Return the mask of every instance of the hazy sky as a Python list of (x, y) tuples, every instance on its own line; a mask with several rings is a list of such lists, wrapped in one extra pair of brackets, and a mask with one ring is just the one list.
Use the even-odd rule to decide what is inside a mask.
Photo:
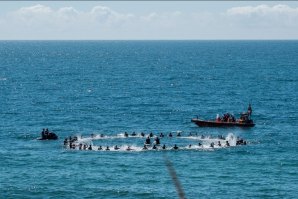
[(77, 1), (53, 2), (47, 1), (17, 2), (0, 2), (0, 40), (13, 39), (81, 39), (79, 40), (90, 39), (102, 40), (109, 39), (298, 39), (298, 2), (276, 1), (237, 1), (205, 1), (191, 1), (187, 2), (177, 1), (172, 2), (170, 1), (118, 1), (107, 2), (103, 1)]

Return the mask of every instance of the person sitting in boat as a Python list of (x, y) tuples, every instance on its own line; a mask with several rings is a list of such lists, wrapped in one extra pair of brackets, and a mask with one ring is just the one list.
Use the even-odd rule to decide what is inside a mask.
[(219, 140), (218, 142), (218, 146), (221, 146), (221, 142)]
[(175, 144), (173, 148), (174, 150), (178, 150), (180, 148)]
[(156, 145), (153, 145), (152, 149), (157, 149)]
[(114, 150), (119, 150), (120, 148), (116, 145), (114, 148)]
[(219, 122), (221, 121), (221, 119), (218, 113), (216, 116), (216, 121)]
[(230, 145), (228, 141), (226, 141), (226, 146), (229, 147)]
[(147, 150), (148, 149), (146, 145), (144, 145), (143, 148), (143, 150)]
[(107, 146), (106, 149), (106, 151), (110, 151), (109, 146)]
[(160, 141), (159, 137), (156, 137), (155, 139), (155, 143), (156, 145), (160, 145)]
[(98, 150), (103, 150), (101, 145), (100, 147), (99, 145)]
[(90, 145), (89, 144), (88, 150), (92, 150), (92, 146)]
[(169, 136), (170, 137), (172, 137), (172, 133), (170, 131)]
[(150, 145), (151, 143), (150, 137), (148, 136), (145, 141), (145, 144)]
[(134, 132), (133, 131), (132, 136), (136, 136), (136, 133)]
[(164, 149), (166, 149), (165, 143), (162, 147), (162, 149), (166, 150)]
[(126, 131), (124, 134), (125, 137), (128, 137), (128, 133)]

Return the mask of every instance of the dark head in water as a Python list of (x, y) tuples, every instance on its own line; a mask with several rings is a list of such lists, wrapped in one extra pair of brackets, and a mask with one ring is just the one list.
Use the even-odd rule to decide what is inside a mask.
[(174, 149), (176, 150), (180, 148), (175, 144), (173, 148)]

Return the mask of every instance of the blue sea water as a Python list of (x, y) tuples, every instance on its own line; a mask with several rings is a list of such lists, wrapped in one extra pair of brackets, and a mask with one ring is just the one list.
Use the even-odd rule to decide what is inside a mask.
[[(298, 41), (0, 41), (0, 158), (0, 198), (178, 198), (174, 184), (165, 164), (165, 154), (173, 164), (180, 182), (187, 198), (298, 198), (298, 123)], [(71, 150), (63, 146), (63, 139), (71, 135), (81, 135), (86, 138), (93, 134), (104, 134), (106, 138), (89, 140), (95, 146), (143, 147), (144, 138), (123, 138), (124, 131), (130, 132), (174, 133), (182, 130), (182, 137), (162, 138), (161, 142), (169, 146), (178, 145), (180, 150), (155, 151), (151, 150), (117, 151), (89, 151)], [(205, 119), (215, 118), (216, 114), (230, 112), (236, 115), (245, 110), (250, 101), (253, 109), (253, 118), (256, 124), (255, 128), (201, 128), (190, 122), (191, 118), (198, 116)], [(208, 136), (242, 137), (249, 143), (245, 146), (238, 146), (198, 149), (187, 149), (188, 144), (195, 146), (202, 141), (196, 137), (187, 137), (189, 133)], [(37, 140), (43, 127), (58, 134), (60, 139), (56, 141), (41, 141)]]

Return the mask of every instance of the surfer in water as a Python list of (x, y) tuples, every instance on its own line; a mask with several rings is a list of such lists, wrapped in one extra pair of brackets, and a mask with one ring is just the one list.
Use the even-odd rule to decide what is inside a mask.
[(129, 145), (126, 150), (129, 151), (133, 150), (131, 149)]
[(166, 150), (164, 149), (166, 149), (165, 143), (162, 147), (162, 149)]
[(175, 144), (173, 148), (174, 150), (178, 150), (180, 148)]
[(221, 144), (219, 140), (218, 142), (218, 146), (221, 146)]
[(229, 147), (230, 145), (228, 141), (226, 141), (226, 146)]
[(114, 148), (115, 150), (119, 150), (120, 148), (116, 145)]
[(156, 137), (155, 139), (155, 143), (156, 145), (160, 145), (160, 141), (159, 137)]
[(110, 151), (109, 146), (107, 146), (106, 149), (106, 151)]
[(172, 137), (172, 133), (170, 131), (169, 136), (170, 137)]
[(92, 146), (90, 145), (89, 144), (88, 150), (92, 150)]
[(143, 150), (148, 150), (147, 146), (145, 145), (144, 144)]
[(99, 145), (98, 150), (103, 150), (101, 145), (100, 147)]
[(156, 150), (157, 149), (156, 145), (152, 145), (154, 146), (151, 148)]
[(151, 143), (150, 137), (148, 136), (145, 141), (145, 144), (150, 145)]
[(124, 134), (125, 137), (128, 137), (128, 133), (126, 131)]

